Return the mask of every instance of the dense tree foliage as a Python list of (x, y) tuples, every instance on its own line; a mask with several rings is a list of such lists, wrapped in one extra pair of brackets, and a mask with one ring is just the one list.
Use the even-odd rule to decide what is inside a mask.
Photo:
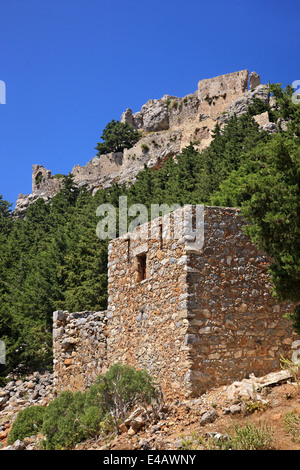
[(108, 123), (102, 133), (101, 138), (104, 142), (99, 142), (96, 147), (98, 151), (97, 155), (106, 154), (112, 152), (122, 152), (126, 148), (131, 148), (134, 144), (138, 142), (141, 137), (140, 133), (132, 126), (127, 123), (128, 122), (123, 123), (119, 121), (112, 120), (112, 121)]
[[(292, 302), (296, 304), (300, 302), (300, 144), (299, 140), (300, 122), (300, 112), (299, 105), (294, 104), (291, 98), (293, 90), (289, 87), (283, 90), (279, 85), (272, 85), (271, 89), (277, 99), (277, 104), (273, 113), (273, 117), (280, 122), (284, 121), (284, 130), (279, 127), (280, 132), (274, 135), (267, 142), (261, 143), (248, 152), (240, 167), (232, 172), (220, 185), (220, 189), (210, 198), (215, 205), (225, 205), (240, 206), (245, 217), (249, 224), (247, 230), (253, 241), (272, 256), (273, 261), (270, 269), (274, 286), (274, 293), (278, 299)], [(300, 333), (300, 307), (296, 306), (293, 317), (295, 329)]]
[(6, 371), (21, 364), (27, 369), (48, 364), (51, 360), (52, 328), (52, 312), (57, 309), (79, 310), (92, 308), (105, 310), (107, 299), (106, 286), (107, 242), (99, 240), (95, 235), (96, 217), (96, 201), (83, 190), (79, 190), (73, 185), (71, 177), (65, 177), (65, 188), (47, 205), (41, 198), (27, 210), (25, 219), (12, 219), (11, 215), (8, 223), (4, 224), (1, 216), (1, 237), (0, 266), (1, 277), (0, 284), (0, 337), (6, 344)]
[[(105, 309), (107, 304), (107, 240), (100, 240), (95, 233), (99, 218), (96, 214), (96, 208), (103, 203), (109, 203), (118, 208), (120, 195), (127, 195), (129, 206), (139, 202), (150, 208), (151, 204), (201, 204), (239, 206), (249, 223), (248, 232), (254, 241), (273, 256), (274, 262), (271, 268), (276, 295), (281, 299), (296, 302), (300, 302), (300, 217), (300, 149), (298, 140), (300, 125), (300, 107), (292, 103), (291, 96), (293, 90), (289, 87), (283, 91), (280, 85), (272, 85), (271, 90), (277, 100), (277, 106), (268, 109), (271, 119), (280, 122), (279, 133), (270, 135), (260, 130), (252, 115), (265, 110), (266, 104), (257, 102), (240, 118), (233, 116), (223, 130), (216, 126), (211, 146), (199, 153), (191, 143), (174, 159), (170, 158), (160, 170), (144, 169), (130, 187), (115, 185), (106, 190), (100, 189), (93, 197), (82, 188), (77, 188), (71, 175), (64, 177), (64, 188), (47, 204), (41, 199), (27, 209), (24, 219), (16, 219), (12, 216), (10, 203), (0, 198), (0, 339), (4, 341), (7, 349), (7, 362), (5, 366), (0, 365), (0, 377), (15, 368), (34, 368), (51, 363), (52, 334), (51, 330), (53, 310), (62, 309), (72, 311)], [(295, 327), (300, 331), (300, 312), (296, 308), (294, 318)], [(118, 142), (113, 150), (120, 148)]]

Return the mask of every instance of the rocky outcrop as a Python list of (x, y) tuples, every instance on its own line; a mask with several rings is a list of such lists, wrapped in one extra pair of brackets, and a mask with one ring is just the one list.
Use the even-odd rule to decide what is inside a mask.
[[(137, 175), (146, 165), (150, 168), (159, 168), (169, 158), (177, 155), (192, 142), (196, 149), (201, 151), (209, 145), (212, 139), (212, 132), (218, 122), (223, 127), (234, 114), (240, 116), (245, 113), (254, 99), (259, 99), (266, 103), (270, 102), (268, 86), (260, 84), (260, 76), (254, 71), (249, 75), (248, 69), (211, 78), (200, 80), (196, 91), (182, 98), (166, 94), (160, 99), (150, 99), (142, 106), (141, 110), (135, 113), (129, 108), (121, 115), (121, 122), (126, 122), (140, 130), (142, 136), (139, 142), (129, 149), (125, 149), (123, 153), (114, 153), (93, 157), (85, 166), (75, 165), (71, 171), (74, 176), (74, 181), (79, 187), (84, 186), (93, 194), (100, 188), (108, 188), (115, 182), (129, 184), (134, 182)], [(61, 180), (58, 175), (53, 176), (50, 171), (39, 165), (33, 165), (32, 193), (28, 195), (20, 194), (16, 203), (15, 214), (19, 216), (23, 215), (29, 205), (41, 197), (46, 201), (53, 197), (61, 188)], [(260, 127), (270, 133), (278, 131), (276, 124), (270, 122), (268, 116), (257, 116), (258, 121), (264, 120), (264, 125)], [(248, 91), (248, 81), (250, 87)]]
[(232, 116), (235, 115), (239, 117), (247, 111), (249, 107), (254, 101), (255, 99), (259, 99), (266, 104), (270, 103), (269, 102), (269, 92), (268, 85), (257, 85), (254, 89), (247, 91), (241, 96), (237, 99), (227, 108), (226, 112), (223, 112), (217, 119), (219, 123), (223, 124), (227, 123)]
[(249, 378), (246, 378), (241, 381), (235, 381), (228, 387), (227, 392), (227, 396), (229, 400), (240, 399), (249, 400), (253, 400), (254, 402), (263, 401), (260, 392), (263, 388), (273, 386), (285, 381), (293, 378), (293, 374), (291, 370), (283, 369), (284, 370), (272, 372), (262, 377), (257, 377), (253, 374), (250, 374)]

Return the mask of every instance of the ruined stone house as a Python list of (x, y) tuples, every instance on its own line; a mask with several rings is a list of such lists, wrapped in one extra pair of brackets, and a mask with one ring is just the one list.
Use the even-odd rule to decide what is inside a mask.
[[(136, 229), (132, 232), (110, 241), (108, 259), (108, 309), (104, 312), (55, 312), (53, 329), (54, 369), (57, 390), (69, 389), (74, 390), (83, 389), (90, 385), (98, 374), (105, 372), (110, 365), (120, 362), (147, 369), (158, 381), (166, 394), (190, 396), (202, 393), (207, 389), (247, 377), (253, 372), (257, 377), (279, 369), (281, 356), (290, 357), (292, 343), (295, 338), (291, 325), (284, 315), (292, 311), (292, 305), (277, 303), (272, 296), (268, 267), (270, 260), (265, 254), (256, 248), (243, 230), (244, 222), (238, 209), (204, 206), (200, 225), (193, 228), (201, 231), (201, 243), (195, 243), (195, 238), (178, 231), (178, 220), (184, 220), (182, 214), (183, 208)], [(175, 231), (182, 236), (171, 236)]]

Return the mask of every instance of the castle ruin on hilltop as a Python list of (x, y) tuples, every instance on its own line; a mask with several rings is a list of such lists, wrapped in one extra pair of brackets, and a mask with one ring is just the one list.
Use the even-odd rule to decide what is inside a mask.
[[(270, 260), (266, 254), (257, 249), (243, 230), (244, 222), (237, 208), (203, 207), (199, 229), (200, 240), (184, 232), (179, 236), (169, 236), (178, 231), (185, 207), (168, 214), (110, 241), (108, 256), (108, 308), (102, 312), (54, 312), (53, 327), (54, 374), (57, 390), (83, 390), (93, 383), (97, 375), (105, 372), (112, 364), (119, 362), (146, 369), (158, 380), (164, 391), (174, 396), (186, 396), (197, 395), (212, 387), (242, 379), (252, 373), (259, 376), (280, 368), (280, 356), (289, 357), (295, 336), (285, 315), (293, 310), (293, 306), (276, 302), (272, 296), (268, 268)], [(121, 121), (129, 123), (142, 132), (142, 138), (137, 144), (121, 153), (113, 153), (92, 158), (85, 166), (75, 165), (72, 171), (76, 185), (86, 187), (91, 194), (116, 182), (130, 184), (144, 167), (159, 168), (169, 158), (173, 158), (191, 143), (200, 151), (209, 145), (216, 123), (222, 128), (233, 115), (242, 116), (257, 97), (270, 107), (274, 106), (267, 85), (262, 85), (257, 74), (244, 70), (199, 81), (197, 91), (183, 98), (167, 95), (157, 100), (150, 100), (135, 114), (129, 108), (121, 115)], [(19, 196), (15, 210), (16, 216), (22, 216), (28, 206), (39, 198), (49, 201), (62, 187), (61, 175), (53, 175), (41, 165), (33, 165), (32, 194)], [(268, 132), (277, 132), (277, 124), (269, 121), (268, 111), (254, 117), (260, 127)]]
[[(129, 108), (121, 115), (121, 122), (128, 122), (141, 132), (142, 137), (133, 147), (122, 152), (112, 153), (93, 157), (85, 166), (75, 165), (71, 171), (74, 176), (74, 181), (79, 187), (84, 186), (92, 195), (101, 188), (109, 188), (113, 183), (130, 184), (134, 182), (138, 173), (144, 169), (144, 165), (154, 169), (161, 167), (167, 159), (175, 157), (187, 146), (192, 142), (195, 149), (200, 151), (209, 145), (212, 139), (212, 133), (217, 123), (222, 128), (234, 114), (240, 116), (247, 111), (249, 106), (256, 98), (271, 106), (275, 105), (269, 95), (268, 85), (261, 84), (259, 76), (255, 72), (249, 73), (247, 69), (207, 79), (200, 80), (196, 91), (182, 98), (165, 94), (161, 99), (149, 99), (136, 114)], [(62, 180), (39, 164), (34, 164), (32, 178), (32, 193), (28, 195), (20, 194), (15, 207), (15, 215), (23, 216), (28, 206), (40, 198), (49, 201), (62, 187)], [(254, 117), (261, 128), (270, 132), (277, 132), (276, 124), (269, 121), (268, 111)]]

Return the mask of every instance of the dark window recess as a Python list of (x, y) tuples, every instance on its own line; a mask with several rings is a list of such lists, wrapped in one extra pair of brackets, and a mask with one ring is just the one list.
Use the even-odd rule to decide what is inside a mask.
[(162, 224), (160, 224), (159, 227), (159, 233), (160, 245), (160, 249), (162, 249), (163, 245), (163, 231)]
[(137, 256), (138, 272), (138, 280), (139, 282), (145, 279), (146, 279), (146, 254), (141, 254)]
[(130, 238), (128, 238), (127, 241), (127, 260), (129, 263), (130, 259)]

